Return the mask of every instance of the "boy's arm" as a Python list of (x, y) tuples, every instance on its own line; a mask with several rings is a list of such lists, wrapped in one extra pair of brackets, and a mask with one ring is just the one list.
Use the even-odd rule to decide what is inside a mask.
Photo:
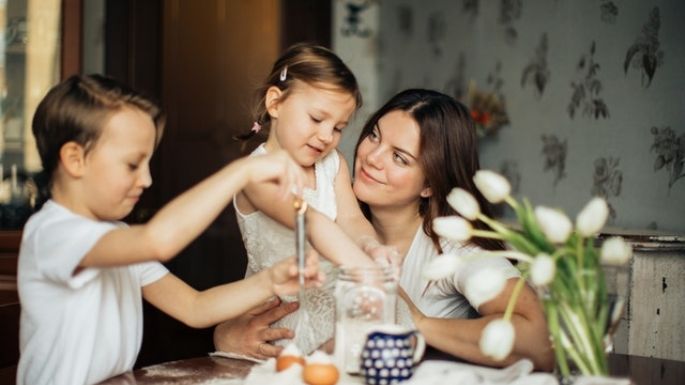
[(294, 163), (283, 150), (272, 154), (236, 160), (202, 181), (167, 204), (146, 224), (113, 230), (103, 236), (81, 261), (80, 267), (122, 265), (151, 260), (166, 261), (173, 257), (206, 229), (232, 199), (233, 195), (250, 182), (259, 182), (270, 185), (274, 192), (274, 200), (286, 202), (285, 198), (290, 195), (291, 185), (301, 189), (304, 176), (300, 167)]
[[(230, 318), (236, 317), (248, 311), (258, 304), (263, 302), (273, 295), (292, 294), (296, 293), (299, 288), (297, 270), (294, 258), (288, 258), (271, 267), (242, 280), (218, 286), (199, 292), (172, 274), (167, 274), (157, 281), (142, 288), (143, 297), (153, 305), (166, 313), (191, 327), (202, 328), (211, 326)], [(317, 285), (321, 283), (322, 277), (318, 272), (318, 265), (316, 255), (312, 253), (308, 256), (305, 272), (307, 286)]]

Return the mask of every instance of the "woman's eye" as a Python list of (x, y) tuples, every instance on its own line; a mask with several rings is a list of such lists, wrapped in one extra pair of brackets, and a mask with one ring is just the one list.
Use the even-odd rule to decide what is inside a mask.
[(401, 155), (397, 153), (395, 153), (394, 152), (393, 157), (394, 160), (402, 165), (408, 165), (408, 163), (406, 159)]
[(310, 116), (311, 120), (316, 123), (317, 123), (317, 124), (322, 122), (322, 119), (319, 119), (312, 116)]
[(139, 166), (137, 165), (139, 164), (135, 164), (129, 163), (128, 166), (131, 171), (133, 171), (137, 170)]

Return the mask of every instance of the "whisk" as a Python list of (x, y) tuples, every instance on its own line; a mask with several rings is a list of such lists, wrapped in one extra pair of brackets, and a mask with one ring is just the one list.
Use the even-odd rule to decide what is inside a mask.
[(305, 293), (305, 279), (304, 275), (305, 261), (305, 214), (307, 207), (307, 202), (298, 197), (293, 203), (293, 206), (295, 210), (295, 220), (296, 252), (298, 267), (299, 293), (297, 297), (302, 307), (304, 305)]
[(305, 213), (308, 205), (307, 202), (300, 198), (296, 198), (293, 203), (295, 214), (295, 221), (296, 253), (298, 265), (298, 271), (299, 287), (298, 300), (300, 304), (300, 308), (298, 312), (298, 317), (297, 324), (295, 329), (296, 339), (300, 340), (305, 337), (308, 330), (309, 320), (305, 304), (306, 297), (305, 286), (305, 238), (305, 233), (306, 229), (305, 222)]

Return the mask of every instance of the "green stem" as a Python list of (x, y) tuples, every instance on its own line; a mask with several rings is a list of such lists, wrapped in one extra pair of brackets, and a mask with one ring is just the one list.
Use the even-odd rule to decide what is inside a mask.
[(506, 203), (510, 205), (514, 210), (514, 211), (518, 210), (518, 204), (515, 199), (514, 199), (509, 195), (507, 195), (504, 199)]
[(480, 253), (475, 253), (460, 257), (466, 260), (476, 259), (481, 258), (504, 257), (528, 263), (532, 263), (534, 259), (530, 256), (521, 252), (512, 250), (499, 250), (497, 251), (488, 251)]
[(583, 374), (589, 375), (593, 373), (584, 361), (579, 353), (570, 342), (562, 330), (561, 332), (561, 337), (563, 349), (567, 352)]
[(549, 299), (544, 301), (547, 317), (549, 329), (554, 346), (554, 352), (557, 365), (563, 377), (567, 379), (570, 375), (570, 371), (566, 360), (566, 356), (560, 336), (560, 329), (558, 311), (553, 299)]
[(575, 312), (567, 303), (561, 303), (560, 312), (565, 324), (566, 328), (570, 333), (573, 339), (576, 343), (579, 351), (583, 353), (582, 357), (586, 359), (590, 367), (591, 371), (583, 373), (586, 374), (603, 374), (599, 364), (598, 365), (597, 351), (595, 345), (590, 341), (595, 339), (592, 337), (590, 327), (582, 313), (582, 309), (575, 309)]
[(490, 231), (473, 229), (471, 233), (473, 237), (485, 238), (496, 239), (505, 240), (505, 239), (501, 234), (494, 232)]
[(520, 277), (515, 286), (509, 299), (503, 318), (505, 320), (510, 320), (516, 303), (521, 290), (524, 284), (528, 274), (525, 274), (521, 277)]
[(478, 213), (477, 218), (488, 225), (491, 228), (498, 233), (506, 237), (511, 233), (511, 230), (510, 230), (506, 227), (500, 223), (492, 219), (481, 213)]
[(576, 254), (577, 268), (579, 273), (576, 277), (577, 282), (579, 287), (580, 295), (584, 303), (586, 299), (587, 301), (587, 296), (585, 280), (586, 279), (583, 272), (584, 270), (584, 264), (583, 241), (583, 237), (579, 235), (577, 238), (576, 249)]

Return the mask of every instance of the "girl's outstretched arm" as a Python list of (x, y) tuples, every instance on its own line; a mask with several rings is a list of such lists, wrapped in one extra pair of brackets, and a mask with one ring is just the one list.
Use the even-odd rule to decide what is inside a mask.
[[(281, 295), (294, 294), (299, 290), (297, 269), (295, 258), (291, 257), (280, 262), (268, 269), (264, 270), (242, 280), (214, 287), (200, 293), (172, 274), (168, 274), (161, 279), (143, 288), (143, 297), (153, 305), (173, 317), (191, 327), (202, 328), (211, 326), (231, 318), (239, 316), (274, 295)], [(306, 283), (308, 287), (320, 285), (324, 278), (318, 271), (318, 260), (315, 252), (311, 252), (307, 257), (305, 272)]]
[(341, 160), (339, 170), (335, 182), (336, 199), (338, 210), (338, 214), (336, 222), (352, 240), (377, 262), (381, 262), (397, 263), (399, 256), (397, 250), (393, 247), (381, 245), (377, 238), (377, 234), (371, 223), (367, 220), (360, 208), (356, 197), (352, 189), (352, 183), (348, 166), (341, 153), (339, 155)]
[[(349, 265), (372, 266), (376, 263), (362, 250), (362, 246), (343, 230), (341, 226), (313, 208), (309, 206), (306, 212), (307, 231), (309, 240), (315, 249), (324, 257), (339, 265), (344, 264)], [(287, 227), (294, 228), (295, 212), (292, 202), (280, 202), (276, 200), (278, 192), (275, 186), (269, 183), (256, 183), (247, 186), (237, 198), (238, 207), (250, 206), (255, 209), (261, 211), (268, 216)], [(376, 236), (370, 224), (366, 221), (367, 228), (360, 233)], [(341, 212), (349, 208), (338, 207), (338, 216), (347, 216)], [(357, 205), (356, 210), (362, 215)], [(341, 161), (341, 169), (345, 162)]]
[(231, 163), (182, 194), (163, 207), (147, 224), (113, 230), (104, 235), (86, 255), (80, 263), (80, 267), (122, 265), (151, 260), (166, 261), (173, 257), (204, 231), (232, 199), (233, 195), (250, 183), (259, 183), (271, 186), (273, 193), (273, 201), (288, 205), (292, 187), (301, 192), (304, 176), (302, 169), (283, 151), (278, 151), (271, 154), (256, 157), (242, 158)]

